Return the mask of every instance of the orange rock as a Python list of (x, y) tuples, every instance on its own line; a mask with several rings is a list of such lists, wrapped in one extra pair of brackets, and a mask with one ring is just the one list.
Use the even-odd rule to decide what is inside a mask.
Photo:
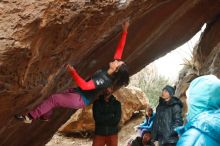
[[(115, 48), (119, 38), (120, 25), (124, 19), (130, 17), (131, 21), (124, 53), (122, 58), (126, 61), (130, 69), (130, 75), (135, 73), (157, 58), (174, 49), (188, 40), (199, 30), (204, 23), (213, 21), (215, 17), (219, 15), (220, 11), (220, 4), (219, 0), (174, 0), (170, 1), (156, 0), (130, 0), (125, 3), (115, 3), (111, 0), (93, 0), (89, 1), (81, 0), (1, 0), (0, 5), (0, 118), (0, 145), (13, 146), (40, 146), (45, 144), (61, 126), (67, 121), (75, 110), (63, 109), (56, 110), (50, 122), (46, 123), (36, 121), (31, 125), (25, 125), (14, 120), (13, 116), (18, 113), (27, 111), (33, 108), (52, 93), (61, 91), (72, 86), (72, 82), (71, 78), (62, 65), (69, 63), (74, 64), (78, 70), (85, 78), (89, 76), (97, 70), (108, 65), (108, 62), (112, 60)], [(207, 39), (207, 45), (204, 45), (204, 49), (213, 49), (219, 41), (219, 37), (209, 34), (207, 29), (207, 38), (213, 39), (214, 41)], [(207, 67), (212, 66), (207, 62)], [(218, 29), (217, 25), (212, 29)], [(214, 63), (218, 63), (218, 58)]]

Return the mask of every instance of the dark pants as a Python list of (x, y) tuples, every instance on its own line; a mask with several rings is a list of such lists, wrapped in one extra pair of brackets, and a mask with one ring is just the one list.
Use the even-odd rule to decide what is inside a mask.
[(159, 146), (176, 146), (176, 143), (171, 143), (161, 144), (161, 142), (159, 142)]
[(93, 145), (91, 146), (106, 146), (104, 145), (109, 146), (117, 146), (118, 144), (118, 135), (103, 136), (95, 135), (94, 139), (93, 140)]

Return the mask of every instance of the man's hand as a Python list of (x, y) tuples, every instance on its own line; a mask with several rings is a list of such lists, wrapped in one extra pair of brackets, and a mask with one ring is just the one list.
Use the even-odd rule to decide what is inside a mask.
[(122, 24), (122, 28), (124, 32), (127, 32), (128, 30), (129, 24), (129, 20), (127, 20)]

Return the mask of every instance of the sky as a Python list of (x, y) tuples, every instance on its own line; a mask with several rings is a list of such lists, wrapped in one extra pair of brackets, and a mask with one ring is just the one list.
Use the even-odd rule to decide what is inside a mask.
[(185, 59), (190, 60), (194, 46), (197, 44), (201, 34), (204, 30), (205, 28), (205, 24), (200, 31), (187, 42), (181, 46), (174, 50), (168, 53), (164, 56), (160, 58), (155, 61), (154, 62), (158, 71), (160, 75), (162, 75), (171, 80), (175, 81), (178, 77), (179, 72), (183, 67), (184, 61)]

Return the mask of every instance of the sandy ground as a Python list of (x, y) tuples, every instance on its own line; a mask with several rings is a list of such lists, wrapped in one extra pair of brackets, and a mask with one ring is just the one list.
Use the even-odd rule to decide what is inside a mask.
[[(51, 140), (51, 141), (46, 144), (46, 146), (91, 146), (92, 144), (92, 136), (89, 138), (80, 138), (76, 136), (65, 136), (59, 133), (56, 133)], [(127, 144), (130, 139), (134, 139), (137, 135), (137, 133), (134, 129), (134, 127), (143, 121), (144, 117), (139, 117), (135, 118), (130, 121), (123, 126), (119, 133), (119, 146), (127, 146)]]

